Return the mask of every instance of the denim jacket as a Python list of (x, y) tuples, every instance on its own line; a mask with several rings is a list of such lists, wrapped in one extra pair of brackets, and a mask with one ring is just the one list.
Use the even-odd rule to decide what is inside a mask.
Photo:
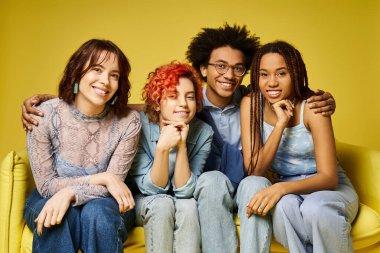
[(210, 152), (213, 134), (213, 131), (211, 127), (202, 121), (195, 118), (189, 123), (189, 132), (187, 138), (187, 148), (189, 163), (191, 171), (191, 175), (186, 184), (178, 188), (175, 187), (174, 182), (174, 172), (176, 156), (176, 149), (172, 149), (169, 154), (169, 183), (163, 188), (158, 186), (153, 183), (150, 174), (153, 163), (158, 140), (160, 135), (159, 125), (149, 121), (145, 113), (140, 113), (142, 126), (140, 134), (140, 139), (137, 153), (134, 159), (130, 172), (141, 193), (146, 195), (167, 194), (172, 191), (177, 198), (188, 198), (192, 197), (197, 181), (197, 179), (202, 172), (207, 158)]

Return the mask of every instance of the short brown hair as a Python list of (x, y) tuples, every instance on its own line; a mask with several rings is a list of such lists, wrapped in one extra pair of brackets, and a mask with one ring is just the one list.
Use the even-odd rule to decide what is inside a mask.
[[(129, 76), (131, 69), (130, 63), (122, 51), (112, 42), (108, 40), (91, 39), (79, 47), (70, 58), (65, 68), (62, 79), (59, 84), (59, 97), (69, 104), (74, 103), (75, 95), (73, 92), (75, 83), (79, 83), (80, 79), (85, 75), (90, 68), (97, 64), (102, 53), (105, 52), (105, 57), (100, 60), (105, 61), (113, 54), (117, 57), (118, 61), (120, 75), (118, 83), (118, 89), (114, 96), (118, 96), (118, 97), (115, 103), (111, 108), (117, 116), (121, 116), (125, 114), (127, 110), (127, 106), (131, 84), (130, 85)], [(87, 66), (85, 65), (89, 62)]]

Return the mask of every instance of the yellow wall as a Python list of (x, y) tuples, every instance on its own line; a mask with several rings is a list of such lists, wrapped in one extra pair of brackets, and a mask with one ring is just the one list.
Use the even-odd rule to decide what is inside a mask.
[(378, 97), (380, 93), (379, 75), (380, 71), (380, 1), (374, 0), (317, 0), (313, 1), (295, 0), (278, 1), (246, 0), (216, 0), (212, 1), (200, 0), (184, 1), (168, 0), (152, 1), (136, 0), (85, 0), (42, 0), (38, 1), (26, 0), (1, 0), (0, 6), (0, 157), (12, 149), (17, 149), (25, 146), (25, 136), (20, 123), (20, 105), (24, 98), (36, 93), (56, 93), (58, 80), (69, 57), (83, 42), (93, 37), (110, 39), (120, 46), (129, 58), (132, 65), (132, 93), (131, 102), (139, 102), (141, 89), (148, 72), (157, 66), (175, 59), (185, 60), (184, 54), (190, 39), (204, 27), (217, 27), (226, 22), (246, 25), (266, 42), (276, 39), (284, 39), (294, 44), (302, 52), (308, 68), (312, 88), (320, 88), (334, 93), (337, 103), (337, 110), (333, 118), (336, 136), (340, 141), (366, 146), (380, 148), (380, 138), (378, 129), (380, 128), (380, 103)]

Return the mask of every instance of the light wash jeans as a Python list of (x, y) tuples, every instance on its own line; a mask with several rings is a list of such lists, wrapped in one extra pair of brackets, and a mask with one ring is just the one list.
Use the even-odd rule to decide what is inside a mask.
[(200, 253), (200, 230), (197, 206), (196, 202), (194, 198), (186, 199), (179, 199), (167, 194), (160, 194), (147, 196), (139, 194), (135, 196), (136, 210), (136, 225), (144, 227), (145, 242), (146, 252), (151, 253), (170, 253), (174, 252), (181, 253)]
[(49, 198), (42, 198), (35, 189), (28, 198), (24, 210), (24, 218), (28, 227), (34, 232), (33, 245), (33, 252), (60, 253), (76, 253), (79, 248), (85, 253), (110, 253), (123, 252), (123, 243), (127, 238), (127, 229), (133, 225), (134, 219), (134, 211), (130, 211), (122, 215), (119, 212), (119, 208), (117, 202), (112, 198), (101, 198), (92, 200), (81, 206), (69, 207), (63, 219), (61, 224), (53, 226), (50, 228), (44, 228), (40, 237), (37, 233), (35, 220)]
[(266, 178), (262, 177), (251, 176), (247, 177), (240, 182), (235, 198), (234, 198), (232, 185), (228, 178), (222, 173), (218, 171), (209, 171), (204, 173), (199, 177), (194, 195), (198, 203), (198, 209), (201, 227), (202, 245), (202, 252), (205, 253), (236, 253), (238, 250), (238, 243), (236, 227), (233, 217), (234, 207), (238, 207), (238, 216), (240, 220), (240, 253), (250, 253), (269, 252), (272, 232), (271, 220), (269, 215), (264, 217), (253, 215), (248, 218), (246, 215), (246, 206), (255, 193), (271, 184)]
[[(291, 252), (294, 253), (316, 252), (321, 253), (336, 253), (334, 252), (348, 253), (353, 252), (351, 233), (351, 223), (354, 219), (357, 213), (359, 204), (357, 195), (349, 180), (345, 175), (343, 171), (339, 171), (339, 185), (337, 191), (319, 191), (309, 194), (299, 195), (291, 194), (283, 196), (272, 211), (274, 238)], [(305, 176), (287, 178), (283, 181), (299, 180), (305, 178)]]

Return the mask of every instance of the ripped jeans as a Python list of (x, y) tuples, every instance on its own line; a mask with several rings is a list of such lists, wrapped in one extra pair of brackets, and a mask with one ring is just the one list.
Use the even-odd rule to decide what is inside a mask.
[(146, 252), (151, 253), (170, 253), (174, 252), (183, 253), (200, 253), (200, 231), (197, 204), (194, 198), (186, 199), (179, 199), (170, 195), (164, 194), (160, 194), (147, 196), (140, 194), (135, 197), (136, 209), (136, 225), (144, 227), (145, 242)]

